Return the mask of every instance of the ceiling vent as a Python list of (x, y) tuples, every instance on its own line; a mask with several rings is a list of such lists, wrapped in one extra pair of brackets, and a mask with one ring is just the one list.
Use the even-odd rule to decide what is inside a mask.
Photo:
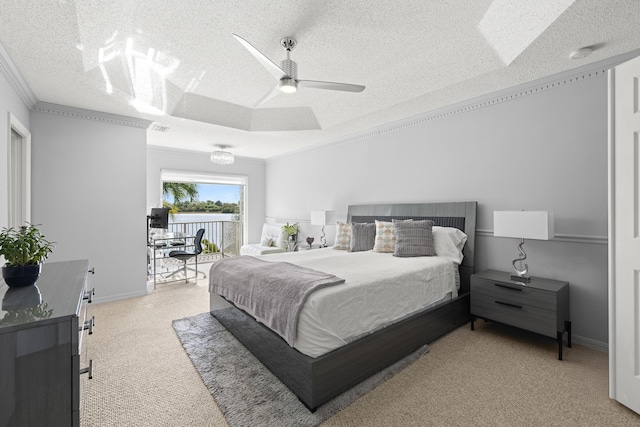
[(168, 131), (170, 127), (158, 125), (153, 125), (152, 128), (153, 131), (164, 132)]

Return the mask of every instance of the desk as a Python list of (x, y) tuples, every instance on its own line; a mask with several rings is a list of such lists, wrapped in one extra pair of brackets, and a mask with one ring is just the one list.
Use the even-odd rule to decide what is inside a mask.
[[(174, 250), (185, 250), (189, 247), (194, 247), (195, 237), (196, 236), (185, 233), (179, 232), (167, 232), (167, 233), (151, 235), (148, 244), (148, 246), (153, 253), (152, 260), (152, 269), (151, 274), (153, 274), (154, 289), (156, 289), (157, 267), (157, 259), (163, 260), (169, 258), (168, 253)], [(197, 263), (196, 265), (196, 279), (197, 277)], [(160, 252), (161, 256), (159, 258), (157, 253)], [(186, 243), (191, 239), (191, 243)]]

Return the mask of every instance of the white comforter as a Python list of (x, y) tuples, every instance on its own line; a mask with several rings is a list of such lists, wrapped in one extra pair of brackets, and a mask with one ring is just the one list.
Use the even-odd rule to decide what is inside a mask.
[(319, 290), (309, 297), (302, 308), (298, 322), (298, 334), (293, 347), (313, 358), (324, 354), (375, 330), (380, 329), (399, 319), (407, 316), (448, 296), (457, 297), (456, 266), (450, 259), (439, 257), (395, 257), (388, 253), (364, 252), (348, 252), (327, 248), (260, 256), (266, 261), (285, 261), (335, 275), (346, 280), (344, 284)]

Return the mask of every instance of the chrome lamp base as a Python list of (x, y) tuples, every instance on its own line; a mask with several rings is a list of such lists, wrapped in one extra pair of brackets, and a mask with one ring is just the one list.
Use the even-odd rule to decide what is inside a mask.
[[(524, 239), (522, 239), (518, 246), (518, 250), (520, 254), (520, 256), (512, 261), (513, 267), (516, 273), (511, 275), (511, 280), (522, 283), (529, 283), (532, 279), (525, 274), (528, 272), (528, 264), (524, 262), (524, 268), (522, 268), (522, 264), (527, 257), (523, 249)], [(516, 263), (520, 263), (520, 268), (517, 267)]]
[(321, 228), (322, 234), (322, 235), (320, 238), (320, 248), (325, 248), (327, 247), (326, 242), (325, 234), (324, 229), (324, 225), (322, 225), (322, 230)]
[(521, 276), (514, 274), (512, 274), (510, 278), (513, 281), (524, 283), (528, 283), (531, 281), (531, 277), (527, 276)]

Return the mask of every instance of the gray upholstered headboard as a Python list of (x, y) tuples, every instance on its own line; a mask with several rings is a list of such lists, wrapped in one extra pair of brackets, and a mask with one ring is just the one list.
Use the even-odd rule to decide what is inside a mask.
[(389, 221), (393, 219), (428, 219), (434, 221), (435, 225), (453, 227), (460, 229), (468, 236), (467, 241), (463, 250), (464, 258), (460, 267), (461, 279), (461, 294), (468, 290), (469, 276), (475, 272), (475, 253), (476, 219), (477, 202), (444, 202), (442, 203), (381, 204), (359, 205), (348, 205), (347, 222), (374, 222), (374, 220)]

